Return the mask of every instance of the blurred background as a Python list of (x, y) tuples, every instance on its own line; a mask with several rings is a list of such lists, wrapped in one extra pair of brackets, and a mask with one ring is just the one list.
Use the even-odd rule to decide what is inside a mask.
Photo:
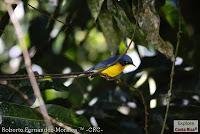
[[(167, 122), (166, 133), (171, 133), (173, 130), (173, 119), (200, 119), (200, 59), (200, 44), (200, 30), (199, 1), (191, 0), (125, 0), (101, 0), (97, 1), (87, 0), (20, 0), (17, 3), (12, 5), (16, 18), (20, 23), (25, 36), (25, 40), (32, 60), (32, 69), (39, 74), (58, 74), (84, 71), (101, 61), (106, 59), (113, 55), (119, 55), (125, 52), (132, 39), (133, 40), (127, 53), (132, 59), (136, 67), (129, 67), (124, 70), (124, 74), (119, 80), (109, 81), (98, 76), (94, 78), (85, 78), (53, 79), (49, 78), (38, 81), (43, 96), (48, 108), (49, 114), (64, 123), (69, 124), (74, 128), (96, 126), (100, 127), (104, 133), (128, 134), (133, 133), (137, 134), (150, 133), (155, 134), (160, 133), (164, 116), (166, 105), (168, 100), (167, 95), (169, 84), (173, 55), (177, 41), (177, 32), (181, 34), (179, 51), (175, 61), (175, 72), (169, 113)], [(25, 100), (20, 97), (20, 93), (26, 94), (33, 103), (35, 99), (29, 80), (16, 80), (14, 81), (0, 81), (0, 108), (3, 121), (0, 126), (10, 126), (14, 128), (29, 126), (36, 128), (45, 127), (41, 117), (29, 108)], [(9, 19), (6, 7), (5, 2), (1, 0), (0, 5), (0, 74), (26, 74), (26, 71), (22, 54), (16, 34), (15, 29)]]

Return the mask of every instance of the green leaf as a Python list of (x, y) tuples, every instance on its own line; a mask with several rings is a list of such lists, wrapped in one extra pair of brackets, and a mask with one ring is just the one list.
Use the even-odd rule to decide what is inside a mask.
[(68, 87), (69, 94), (68, 98), (71, 104), (72, 104), (72, 108), (79, 108), (83, 105), (84, 99), (84, 93), (86, 93), (86, 89), (89, 84), (89, 82), (87, 78), (83, 78), (79, 79), (75, 79), (72, 84)]
[(175, 26), (178, 26), (178, 18), (179, 14), (178, 16), (178, 11), (173, 1), (169, 0), (166, 0), (165, 5), (161, 7), (161, 11), (167, 21), (170, 25), (171, 27), (175, 28)]
[(26, 33), (24, 37), (24, 41), (25, 43), (27, 48), (30, 48), (30, 38), (28, 33), (27, 34)]
[[(38, 129), (45, 128), (45, 124), (41, 115), (35, 112), (34, 109), (31, 108), (26, 106), (18, 105), (13, 103), (1, 102), (0, 105), (0, 112), (1, 126), (15, 128), (21, 128), (23, 129), (27, 127), (30, 128)], [(69, 124), (73, 127), (89, 127), (90, 125), (86, 118), (82, 116), (78, 116), (71, 110), (60, 106), (52, 105), (47, 105), (49, 115), (53, 117), (57, 120), (61, 122)]]
[[(112, 22), (114, 23), (113, 26), (115, 26), (114, 28), (117, 29), (115, 34), (118, 33), (118, 38), (121, 39), (128, 38), (126, 37), (132, 38), (134, 34), (134, 39), (133, 37), (134, 42), (139, 43), (137, 44), (142, 44), (146, 45), (147, 44), (145, 39), (146, 37), (142, 30), (137, 27), (134, 21), (132, 22), (128, 17), (126, 13), (123, 8), (122, 8), (116, 3), (115, 3), (111, 0), (109, 0), (108, 3), (108, 11), (111, 15), (113, 20)], [(109, 36), (112, 37), (113, 34)], [(116, 26), (117, 28), (115, 28)], [(107, 32), (109, 32), (108, 30)], [(121, 43), (121, 40), (120, 41)]]
[[(12, 84), (8, 85), (0, 85), (0, 102), (2, 101), (6, 101), (14, 103), (26, 105), (26, 104), (22, 98), (20, 97), (19, 96), (18, 92), (16, 92), (14, 88), (16, 88), (18, 90), (19, 90), (27, 95), (30, 100), (34, 100), (35, 98), (33, 93), (32, 88), (30, 85), (30, 82), (29, 82), (25, 80), (20, 82), (18, 81), (14, 81)], [(16, 86), (17, 84), (17, 87)]]
[(55, 118), (61, 122), (65, 122), (65, 123), (73, 125), (75, 127), (89, 127), (90, 125), (86, 118), (82, 116), (78, 116), (70, 109), (65, 108), (61, 106), (55, 105), (49, 105), (47, 106), (49, 114), (49, 115)]
[(27, 127), (32, 128), (44, 128), (45, 126), (44, 122), (39, 114), (37, 113), (32, 109), (26, 106), (23, 106), (12, 103), (1, 102), (0, 107), (0, 115), (2, 120), (1, 125), (6, 127), (17, 128), (23, 128)]
[(111, 5), (110, 10), (114, 16), (115, 21), (117, 22), (117, 25), (120, 30), (120, 32), (122, 32), (123, 37), (127, 37), (132, 38), (133, 34), (134, 36), (133, 40), (139, 44), (146, 44), (145, 39), (146, 37), (142, 30), (135, 26), (137, 25), (129, 19), (124, 10), (120, 6), (116, 4), (112, 4), (112, 7)]
[(49, 101), (60, 98), (65, 99), (67, 98), (69, 93), (66, 91), (57, 91), (54, 89), (46, 89), (44, 92), (45, 100), (48, 101)]
[(99, 17), (99, 23), (102, 31), (104, 35), (110, 51), (114, 54), (116, 53), (118, 46), (120, 43), (121, 36), (118, 29), (117, 28), (114, 23), (113, 20), (112, 14), (107, 10), (105, 9), (103, 9), (100, 14)]
[(52, 47), (53, 51), (55, 54), (59, 54), (61, 51), (63, 42), (65, 37), (64, 33), (60, 33), (55, 40), (55, 42), (54, 42)]
[(76, 54), (74, 49), (70, 48), (68, 49), (67, 49), (65, 53), (66, 57), (67, 57), (71, 60), (74, 61), (76, 57)]
[(119, 46), (119, 52), (120, 54), (124, 54), (126, 50), (126, 44), (123, 42), (121, 42)]
[(119, 5), (113, 3), (112, 4), (110, 0), (110, 5), (108, 9), (113, 15), (118, 27), (119, 27), (120, 31), (122, 32), (124, 37), (125, 37), (132, 34), (134, 30), (135, 26), (134, 24), (133, 26), (133, 22), (130, 21), (125, 12)]
[(94, 18), (95, 22), (96, 20), (97, 19), (101, 9), (102, 5), (104, 1), (105, 0), (97, 0), (99, 1), (91, 0), (87, 0), (88, 5), (93, 18)]
[(4, 12), (2, 11), (0, 11), (0, 16), (1, 18), (4, 14)]

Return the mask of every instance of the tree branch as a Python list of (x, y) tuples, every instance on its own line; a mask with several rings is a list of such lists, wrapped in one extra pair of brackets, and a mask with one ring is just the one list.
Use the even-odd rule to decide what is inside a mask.
[(14, 27), (16, 31), (17, 37), (19, 41), (19, 44), (22, 50), (23, 56), (25, 63), (26, 68), (30, 82), (34, 92), (36, 98), (38, 98), (40, 105), (40, 110), (44, 119), (45, 122), (48, 128), (49, 129), (53, 129), (53, 125), (52, 124), (49, 116), (47, 112), (47, 110), (42, 97), (36, 79), (32, 70), (31, 64), (31, 60), (27, 49), (26, 47), (27, 45), (24, 39), (24, 35), (22, 31), (21, 27), (17, 19), (11, 6), (11, 4), (9, 0), (5, 0), (6, 6), (7, 6), (7, 10)]
[[(37, 80), (46, 79), (44, 78), (59, 79), (75, 78), (85, 77), (89, 77), (98, 73), (99, 72), (71, 72), (73, 73), (61, 74), (50, 74), (40, 75), (37, 73), (35, 73), (35, 77)], [(0, 81), (13, 80), (24, 80), (29, 79), (29, 76), (27, 75), (18, 75), (12, 74), (9, 74), (5, 75), (0, 75)]]
[(179, 18), (178, 29), (177, 38), (177, 42), (175, 52), (173, 59), (173, 63), (171, 69), (170, 79), (169, 88), (167, 96), (167, 100), (168, 98), (167, 102), (165, 114), (162, 127), (161, 132), (161, 134), (164, 134), (166, 123), (168, 115), (170, 104), (172, 93), (173, 86), (173, 82), (174, 76), (173, 78), (175, 71), (174, 72), (175, 66), (175, 64), (176, 58), (178, 54), (179, 44), (180, 46), (181, 32), (181, 20), (182, 18), (180, 17), (181, 13), (180, 15), (180, 8), (179, 10)]
[(142, 102), (144, 106), (144, 113), (145, 117), (144, 122), (144, 128), (145, 134), (148, 134), (148, 115), (149, 115), (148, 111), (148, 107), (146, 105), (145, 99), (143, 93), (142, 95), (141, 91), (137, 90), (139, 91), (137, 91), (141, 98)]
[(51, 19), (52, 19), (66, 26), (68, 25), (66, 24), (62, 21), (58, 19), (57, 19), (54, 17), (53, 17), (50, 15), (40, 10), (33, 6), (28, 3), (27, 4), (28, 6), (37, 11), (45, 15)]

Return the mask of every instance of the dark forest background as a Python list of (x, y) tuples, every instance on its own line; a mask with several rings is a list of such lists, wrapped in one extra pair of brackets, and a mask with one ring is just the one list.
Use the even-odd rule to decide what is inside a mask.
[[(113, 55), (124, 54), (131, 39), (135, 43), (128, 49), (128, 53), (132, 58), (137, 67), (131, 72), (124, 74), (119, 80), (109, 81), (98, 76), (92, 79), (86, 78), (53, 79), (49, 77), (38, 81), (39, 86), (50, 116), (65, 124), (77, 129), (82, 133), (87, 133), (85, 130), (92, 126), (99, 126), (103, 131), (100, 133), (113, 134), (141, 134), (145, 133), (154, 134), (160, 133), (164, 118), (168, 95), (171, 71), (177, 40), (180, 40), (178, 54), (176, 58), (172, 92), (165, 133), (173, 133), (173, 119), (200, 119), (200, 43), (200, 10), (198, 0), (96, 0), (22, 0), (12, 6), (21, 25), (30, 54), (33, 65), (32, 68), (40, 74), (58, 74), (74, 72), (81, 72), (103, 60)], [(34, 111), (33, 107), (37, 105), (29, 80), (18, 80), (10, 81), (0, 80), (0, 121), (1, 127), (22, 128), (28, 127), (33, 128), (44, 128), (45, 124), (40, 114)], [(27, 74), (15, 30), (10, 20), (4, 1), (0, 1), (0, 75), (16, 74)], [(28, 101), (35, 102), (30, 108), (27, 102), (23, 95), (28, 95)], [(80, 130), (80, 127), (84, 127), (84, 130)]]

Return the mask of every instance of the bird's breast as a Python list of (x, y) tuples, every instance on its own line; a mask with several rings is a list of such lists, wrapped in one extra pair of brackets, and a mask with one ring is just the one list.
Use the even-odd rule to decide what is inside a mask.
[(101, 74), (106, 75), (110, 77), (115, 77), (121, 74), (124, 68), (124, 66), (123, 66), (119, 63), (116, 64), (111, 66), (102, 71)]

